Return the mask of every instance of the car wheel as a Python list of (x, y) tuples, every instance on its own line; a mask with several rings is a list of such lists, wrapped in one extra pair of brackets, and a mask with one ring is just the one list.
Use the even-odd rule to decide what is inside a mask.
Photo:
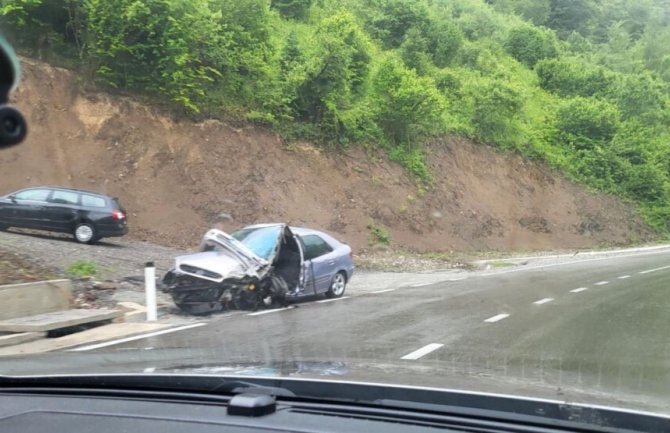
[(95, 230), (93, 226), (87, 223), (80, 223), (76, 225), (73, 233), (75, 240), (80, 243), (93, 243), (96, 239), (96, 235)]
[(339, 272), (334, 275), (329, 288), (327, 292), (326, 291), (326, 296), (330, 298), (339, 298), (345, 293), (347, 281), (345, 274), (343, 272)]

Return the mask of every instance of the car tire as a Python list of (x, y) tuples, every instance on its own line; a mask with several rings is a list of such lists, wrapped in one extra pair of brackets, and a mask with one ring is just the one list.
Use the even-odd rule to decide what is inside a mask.
[(85, 223), (78, 223), (75, 227), (73, 234), (75, 241), (85, 244), (91, 244), (95, 242), (97, 238), (95, 228), (91, 224)]
[(326, 295), (329, 298), (338, 298), (344, 295), (346, 289), (347, 279), (345, 273), (341, 271), (334, 275)]
[(6, 224), (0, 224), (0, 231), (5, 231), (10, 228), (10, 226)]

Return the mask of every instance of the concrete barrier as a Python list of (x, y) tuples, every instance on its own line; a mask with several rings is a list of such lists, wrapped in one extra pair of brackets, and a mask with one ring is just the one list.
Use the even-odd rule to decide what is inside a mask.
[(6, 285), (0, 286), (0, 320), (3, 320), (36, 315), (69, 309), (72, 297), (72, 285), (70, 280), (64, 279), (29, 283)]

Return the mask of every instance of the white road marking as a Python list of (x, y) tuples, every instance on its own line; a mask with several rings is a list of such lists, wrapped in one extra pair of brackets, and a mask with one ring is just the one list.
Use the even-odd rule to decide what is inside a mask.
[(386, 289), (370, 292), (376, 294), (377, 294), (389, 292), (396, 290), (397, 289), (391, 288), (393, 289)]
[(433, 284), (437, 284), (437, 282), (430, 282), (428, 283), (421, 283), (412, 285), (409, 287), (421, 287), (431, 285)]
[(588, 288), (584, 287), (583, 287), (575, 289), (569, 291), (572, 293), (579, 293), (588, 290)]
[(339, 298), (328, 299), (316, 301), (318, 303), (324, 303), (337, 301), (351, 298), (348, 296), (344, 296)]
[(267, 314), (277, 312), (287, 310), (292, 308), (288, 307), (286, 308), (281, 308), (266, 310), (261, 311), (247, 314), (249, 316), (255, 316)]
[(467, 279), (467, 277), (459, 277), (461, 278), (456, 278), (448, 279), (445, 281), (453, 282), (462, 281)]
[(151, 373), (155, 372), (156, 368), (157, 367), (147, 367), (149, 368), (145, 368), (143, 372), (146, 373)]
[(621, 279), (623, 280), (624, 279), (630, 278), (630, 275), (623, 275), (616, 278)]
[(401, 359), (408, 360), (416, 360), (440, 348), (444, 346), (443, 344), (435, 343), (431, 343), (421, 348), (402, 357)]
[(105, 342), (76, 348), (67, 351), (88, 351), (119, 344), (165, 334), (171, 333), (202, 326), (204, 326), (208, 323), (201, 322), (199, 323), (191, 324), (173, 328), (166, 329), (149, 333), (134, 336)]
[(608, 282), (610, 281), (599, 281), (601, 282), (597, 282), (593, 285), (600, 286), (605, 285), (610, 283)]
[(646, 274), (670, 268), (670, 266), (662, 266), (664, 267), (654, 268), (656, 269), (651, 269), (639, 272), (639, 274)]
[(533, 304), (538, 305), (540, 305), (551, 302), (555, 299), (553, 298), (543, 298), (543, 299), (533, 302)]
[(504, 314), (499, 314), (495, 316), (489, 318), (483, 321), (489, 323), (494, 323), (498, 321), (502, 320), (510, 316), (509, 315), (509, 314), (502, 313)]

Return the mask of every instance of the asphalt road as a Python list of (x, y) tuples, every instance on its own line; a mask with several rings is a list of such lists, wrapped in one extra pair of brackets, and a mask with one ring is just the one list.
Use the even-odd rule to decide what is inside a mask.
[(318, 299), (292, 308), (254, 313), (238, 312), (214, 317), (175, 332), (128, 341), (85, 346), (75, 351), (51, 356), (51, 362), (82, 370), (108, 365), (123, 371), (123, 365), (146, 372), (282, 374), (470, 389), (636, 407), (670, 410), (670, 283), (670, 250), (665, 250), (530, 268), (525, 267), (468, 273), (446, 281), (352, 291), (350, 296), (335, 300)]

